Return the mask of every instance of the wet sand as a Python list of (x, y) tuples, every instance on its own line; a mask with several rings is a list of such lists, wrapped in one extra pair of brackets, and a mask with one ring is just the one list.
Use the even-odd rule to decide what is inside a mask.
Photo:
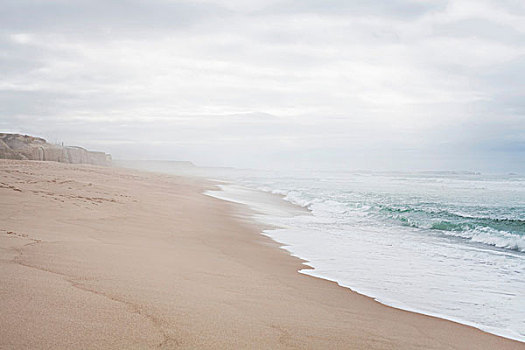
[(252, 221), (246, 207), (203, 195), (205, 190), (214, 188), (214, 184), (201, 179), (163, 175), (122, 169), (70, 165), (52, 162), (0, 161), (0, 349), (100, 349), (189, 348), (196, 349), (238, 348), (395, 349), (525, 349), (525, 344), (485, 333), (479, 330), (452, 322), (391, 308), (330, 282), (298, 273), (304, 266), (299, 259), (292, 257), (271, 240), (260, 234), (261, 227)]

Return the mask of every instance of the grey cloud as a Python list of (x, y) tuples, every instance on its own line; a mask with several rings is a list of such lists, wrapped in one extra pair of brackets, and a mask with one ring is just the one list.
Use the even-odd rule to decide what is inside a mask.
[(490, 168), (491, 159), (500, 169), (516, 169), (516, 159), (523, 154), (525, 102), (525, 51), (524, 32), (516, 18), (524, 14), (522, 5), (511, 1), (490, 3), (505, 15), (453, 16), (455, 1), (292, 1), (260, 2), (252, 6), (186, 1), (50, 1), (6, 0), (0, 15), (0, 128), (38, 135), (49, 139), (104, 150), (123, 158), (190, 159), (202, 164), (247, 166), (306, 165), (310, 162), (355, 167), (400, 166), (410, 168), (454, 167), (462, 165)]
[(206, 18), (226, 15), (229, 11), (218, 6), (189, 1), (170, 1), (110, 0), (106, 1), (96, 0), (54, 1), (22, 0), (7, 0), (2, 2), (2, 10), (0, 16), (3, 31), (11, 31), (28, 32), (35, 31), (58, 32), (64, 35), (71, 35), (83, 37), (88, 37), (99, 34), (110, 36), (117, 34), (125, 36), (138, 35), (142, 32), (149, 33), (156, 30), (179, 29)]
[(525, 4), (523, 1), (519, 0), (493, 0), (495, 4), (496, 4), (503, 7), (508, 11), (519, 15), (525, 15)]
[(436, 36), (461, 37), (466, 37), (481, 38), (502, 43), (514, 45), (519, 43), (524, 44), (525, 42), (525, 33), (521, 32), (510, 26), (503, 25), (503, 24), (477, 18), (473, 18), (435, 25), (434, 32)]
[[(56, 104), (60, 101), (64, 101), (73, 97), (69, 94), (65, 93), (55, 93), (36, 91), (18, 91), (0, 90), (0, 120), (4, 120), (8, 121), (18, 115), (32, 115), (40, 117), (51, 116), (56, 115), (57, 111)], [(12, 124), (16, 124), (16, 120), (12, 120)]]
[(393, 17), (403, 19), (417, 18), (430, 11), (441, 10), (446, 6), (447, 1), (419, 1), (387, 0), (372, 1), (362, 0), (344, 1), (346, 0), (327, 0), (323, 1), (309, 0), (298, 1), (292, 0), (277, 4), (265, 10), (268, 12), (283, 13), (302, 13), (329, 14), (346, 15), (361, 16), (365, 15)]

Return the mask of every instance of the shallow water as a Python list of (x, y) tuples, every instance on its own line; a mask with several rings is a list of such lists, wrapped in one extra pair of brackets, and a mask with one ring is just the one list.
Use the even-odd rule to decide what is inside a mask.
[[(314, 270), (304, 270), (303, 273), (333, 280), (344, 286), (373, 297), (386, 304), (462, 322), (504, 336), (525, 341), (525, 178), (514, 175), (441, 174), (330, 173), (284, 176), (273, 173), (239, 172), (226, 176), (251, 188), (284, 195), (286, 200), (310, 209), (313, 215), (282, 216), (268, 212), (262, 219), (283, 228), (264, 232), (269, 236), (285, 245), (292, 254), (307, 260)], [(226, 197), (243, 197), (225, 186)]]

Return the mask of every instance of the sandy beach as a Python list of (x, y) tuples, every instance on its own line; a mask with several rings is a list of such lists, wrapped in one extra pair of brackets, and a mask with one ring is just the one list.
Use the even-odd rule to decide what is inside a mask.
[(525, 344), (496, 336), (453, 322), (391, 308), (330, 282), (298, 273), (303, 261), (291, 256), (270, 239), (260, 234), (262, 227), (251, 220), (246, 207), (207, 196), (202, 193), (216, 186), (211, 181), (113, 168), (45, 162), (0, 160), (0, 349), (221, 349), (257, 348), (265, 349), (525, 349)]

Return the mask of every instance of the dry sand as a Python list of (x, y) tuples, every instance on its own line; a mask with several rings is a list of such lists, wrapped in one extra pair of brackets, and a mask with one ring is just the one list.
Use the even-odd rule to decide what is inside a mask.
[(267, 237), (259, 234), (260, 228), (250, 223), (240, 206), (203, 195), (202, 191), (214, 185), (200, 180), (117, 169), (70, 165), (50, 162), (0, 161), (0, 349), (67, 349), (224, 348), (415, 349), (525, 349), (525, 344), (505, 339), (448, 321), (390, 308), (330, 282), (297, 273), (302, 266), (300, 260), (290, 256)]

